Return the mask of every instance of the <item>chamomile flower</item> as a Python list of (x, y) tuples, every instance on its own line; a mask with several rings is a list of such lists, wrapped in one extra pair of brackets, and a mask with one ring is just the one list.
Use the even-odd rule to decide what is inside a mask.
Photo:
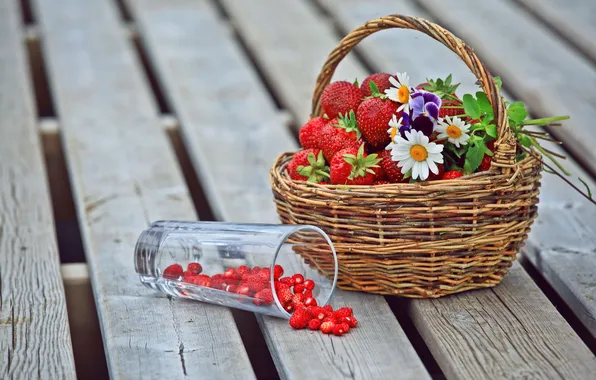
[(399, 134), (400, 128), (403, 122), (403, 118), (400, 118), (398, 121), (396, 115), (394, 114), (388, 124), (390, 127), (387, 131), (391, 138), (391, 143), (395, 143), (396, 142), (395, 137)]
[(466, 145), (468, 140), (470, 137), (468, 133), (471, 125), (465, 123), (463, 120), (455, 116), (452, 119), (449, 115), (443, 119), (440, 119), (436, 128), (437, 132), (439, 132), (438, 139), (443, 139), (447, 138), (449, 142), (453, 144), (457, 147), (460, 147), (460, 145)]
[(410, 102), (412, 98), (413, 89), (409, 85), (409, 77), (406, 72), (402, 73), (397, 73), (396, 77), (390, 77), (389, 80), (392, 86), (384, 92), (388, 99), (401, 103), (397, 111), (402, 111), (405, 113), (409, 113), (410, 107)]
[(419, 178), (424, 181), (429, 177), (429, 171), (435, 174), (439, 172), (437, 163), (443, 163), (443, 145), (429, 142), (429, 138), (420, 131), (412, 130), (405, 132), (406, 139), (397, 135), (396, 143), (392, 144), (391, 156), (393, 161), (396, 161), (402, 172), (404, 174), (411, 170), (411, 177), (415, 179)]

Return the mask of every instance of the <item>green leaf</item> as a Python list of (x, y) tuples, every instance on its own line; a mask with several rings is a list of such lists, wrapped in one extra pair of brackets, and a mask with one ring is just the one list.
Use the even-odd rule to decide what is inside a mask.
[(532, 144), (531, 138), (527, 135), (522, 133), (519, 139), (520, 144), (525, 147), (530, 147)]
[(586, 187), (588, 198), (592, 199), (592, 192), (590, 188), (586, 182), (579, 177), (578, 176), (578, 180)]
[(493, 78), (498, 88), (501, 89), (502, 87), (502, 81), (500, 77), (498, 76), (496, 76)]
[(509, 106), (508, 111), (508, 118), (517, 123), (520, 123), (524, 121), (528, 115), (528, 113), (523, 102), (514, 102)]
[(479, 119), (481, 115), (480, 112), (480, 107), (478, 103), (474, 98), (473, 96), (469, 94), (465, 94), (463, 97), (463, 104), (465, 112), (473, 119)]
[(445, 80), (445, 84), (446, 86), (450, 86), (452, 81), (452, 74), (449, 74)]
[(403, 175), (404, 180), (405, 179), (411, 178), (412, 174), (412, 172), (413, 171), (409, 170)]
[(353, 83), (355, 86), (359, 87), (358, 79), (356, 77)]
[(374, 81), (370, 80), (369, 83), (369, 87), (373, 95), (375, 94), (379, 94), (380, 92), (378, 88), (378, 87)]
[(463, 168), (465, 176), (466, 175), (473, 173), (474, 170), (471, 167), (470, 161), (466, 158), (464, 164), (464, 168)]
[(468, 149), (466, 155), (466, 159), (469, 163), (469, 167), (473, 173), (478, 167), (479, 167), (485, 154), (486, 146), (482, 138), (478, 138), (472, 139), (471, 145)]
[(488, 136), (495, 138), (497, 138), (497, 132), (496, 125), (492, 124), (488, 124), (485, 129), (486, 132)]
[(485, 93), (481, 91), (480, 91), (476, 93), (477, 102), (479, 106), (481, 112), (486, 114), (493, 115), (494, 112), (490, 103)]

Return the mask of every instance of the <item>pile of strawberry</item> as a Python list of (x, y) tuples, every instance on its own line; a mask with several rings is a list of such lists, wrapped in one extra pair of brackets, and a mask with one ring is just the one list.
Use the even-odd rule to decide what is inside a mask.
[[(486, 144), (495, 138), (490, 137), (473, 140), (477, 146), (473, 161), (466, 163), (465, 149), (449, 150), (449, 157), (444, 159), (443, 146), (457, 142), (458, 149), (467, 143), (456, 135), (469, 130), (469, 123), (479, 122), (465, 113), (463, 103), (454, 92), (458, 84), (451, 84), (451, 75), (444, 80), (430, 80), (414, 88), (407, 85), (409, 79), (406, 73), (394, 75), (386, 73), (376, 73), (367, 77), (361, 84), (342, 81), (332, 82), (322, 91), (321, 104), (325, 116), (312, 118), (300, 128), (299, 139), (303, 150), (296, 153), (286, 168), (291, 179), (323, 184), (350, 185), (379, 185), (393, 183), (447, 179), (454, 179), (475, 171), (489, 170), (492, 152)], [(422, 170), (399, 161), (406, 155), (394, 149), (395, 144), (409, 140), (410, 145), (403, 149), (416, 145), (419, 152), (414, 151), (413, 162), (427, 165)], [(448, 132), (440, 135), (439, 122), (446, 125)], [(437, 99), (434, 104), (425, 98), (429, 92)], [(460, 128), (453, 117), (466, 124), (468, 129)], [(417, 143), (413, 137), (417, 132), (425, 143)], [(417, 110), (414, 105), (418, 101), (421, 108)], [(437, 152), (431, 161), (433, 150)]]
[[(332, 333), (338, 336), (348, 332), (350, 328), (357, 326), (358, 322), (354, 316), (351, 308), (344, 307), (335, 311), (328, 305), (321, 307), (313, 296), (315, 285), (313, 280), (304, 278), (303, 274), (295, 274), (290, 277), (282, 277), (284, 273), (283, 266), (275, 265), (273, 269), (274, 273), (274, 286), (278, 300), (285, 310), (292, 315), (289, 322), (291, 327), (298, 329), (302, 329), (308, 326), (312, 330), (320, 330), (324, 333), (328, 334)], [(188, 264), (186, 271), (180, 264), (173, 264), (166, 267), (162, 274), (163, 278), (170, 280), (181, 281), (192, 284), (224, 291), (252, 298), (252, 303), (258, 306), (264, 305), (268, 306), (274, 304), (274, 296), (270, 287), (271, 269), (257, 266), (250, 268), (243, 265), (236, 268), (228, 268), (224, 272), (210, 276), (202, 273), (203, 269), (201, 264), (193, 262)]]

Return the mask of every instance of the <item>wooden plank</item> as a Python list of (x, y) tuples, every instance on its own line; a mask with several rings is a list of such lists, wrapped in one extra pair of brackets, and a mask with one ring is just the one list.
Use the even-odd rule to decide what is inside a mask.
[(527, 16), (519, 6), (509, 2), (463, 0), (444, 3), (426, 0), (420, 0), (437, 20), (472, 46), (492, 70), (501, 75), (506, 86), (528, 105), (531, 111), (538, 116), (548, 116), (566, 114), (571, 116), (566, 128), (553, 131), (555, 136), (566, 144), (589, 169), (592, 175), (596, 175), (596, 152), (590, 143), (596, 139), (596, 130), (590, 126), (596, 118), (596, 99), (592, 90), (596, 85), (596, 68), (549, 30), (546, 26)]
[[(268, 177), (268, 171), (278, 153), (297, 148), (268, 95), (228, 30), (218, 17), (210, 1), (177, 0), (166, 3), (158, 0), (130, 0), (131, 9), (140, 24), (139, 28), (171, 104), (180, 120), (182, 131), (192, 159), (199, 172), (211, 205), (222, 219), (243, 222), (277, 222)], [(285, 379), (390, 378), (430, 378), (421, 362), (385, 301), (382, 297), (339, 291), (335, 291), (334, 304), (351, 304), (360, 320), (360, 326), (341, 338), (289, 329), (287, 321), (271, 318), (257, 317), (281, 378)], [(300, 80), (298, 76), (285, 79), (290, 83)], [(198, 71), (209, 75), (197, 75)]]
[[(326, 58), (335, 47), (338, 41), (331, 26), (319, 12), (307, 1), (280, 0), (275, 1), (263, 0), (253, 0), (249, 2), (242, 0), (220, 0), (222, 4), (254, 55), (255, 59), (263, 69), (265, 75), (272, 84), (274, 90), (284, 107), (291, 111), (296, 121), (301, 125), (308, 120), (311, 112), (311, 101), (316, 79)], [(339, 66), (334, 79), (352, 81), (356, 78), (364, 79), (367, 70), (353, 57), (347, 57)]]
[[(570, 305), (583, 322), (593, 332), (596, 307), (596, 301), (592, 298), (594, 293), (594, 267), (596, 263), (590, 255), (594, 248), (589, 220), (596, 220), (596, 209), (586, 200), (574, 192), (557, 177), (545, 173), (540, 201), (540, 215), (529, 237), (526, 254)], [(407, 14), (430, 19), (429, 15), (405, 2), (371, 1), (364, 6), (357, 0), (323, 0), (324, 7), (331, 10), (341, 29), (348, 31), (369, 19), (392, 13)], [(420, 329), (427, 332), (425, 337), (445, 372), (455, 377), (464, 376), (454, 363), (476, 362), (479, 350), (472, 352), (468, 349), (463, 349), (455, 356), (432, 332), (445, 336), (445, 331), (437, 327), (438, 321), (427, 320), (423, 317), (432, 306), (423, 307), (424, 303), (415, 301), (411, 306), (412, 315), (418, 316), (417, 325)], [(439, 72), (443, 78), (447, 72), (453, 73), (456, 78), (465, 78), (461, 65), (451, 63), (447, 49), (433, 42), (428, 44), (422, 40), (415, 40), (416, 47), (427, 51), (425, 55), (440, 57), (442, 59), (413, 61), (409, 62), (404, 58), (409, 65), (403, 68), (415, 77), (437, 69), (437, 61), (444, 65)], [(387, 52), (386, 46), (405, 46), (408, 42), (401, 38), (405, 32), (401, 30), (376, 34), (384, 38), (370, 38), (362, 46), (362, 51), (368, 55), (378, 70), (390, 71), (397, 63), (397, 54)], [(514, 280), (522, 285), (515, 296), (520, 299), (524, 291), (537, 292), (535, 287), (521, 269), (516, 267), (514, 271)], [(517, 366), (522, 356), (513, 350), (511, 358), (501, 355), (497, 360), (488, 357), (481, 360), (491, 360), (506, 369), (508, 365)], [(574, 175), (586, 179), (592, 188), (596, 185), (572, 160), (565, 165)], [(487, 336), (483, 339), (499, 341), (498, 330), (485, 327)], [(455, 301), (452, 306), (445, 300), (440, 306), (451, 313), (456, 313), (460, 306)], [(552, 307), (547, 307), (546, 315), (550, 315), (550, 323), (562, 324), (561, 318), (552, 313)], [(574, 254), (560, 254), (562, 242), (573, 242), (569, 248)], [(469, 305), (477, 301), (473, 294), (458, 297)], [(530, 312), (538, 312), (534, 319), (541, 320), (545, 317), (539, 307)], [(561, 149), (553, 144), (545, 144), (552, 150), (563, 153)], [(503, 298), (503, 303), (512, 303), (514, 299), (509, 296)], [(513, 280), (507, 276), (505, 282), (506, 288)], [(484, 306), (492, 314), (498, 315), (498, 310), (490, 311), (490, 306)], [(522, 345), (535, 345), (534, 338)], [(469, 88), (463, 83), (463, 91), (475, 90)], [(526, 352), (524, 360), (530, 361), (531, 357)], [(547, 300), (541, 297), (546, 306), (550, 306)], [(493, 307), (504, 307), (496, 303), (492, 302)], [(477, 331), (479, 326), (468, 325)], [(583, 213), (579, 216), (575, 213), (581, 209)], [(493, 320), (490, 325), (494, 327), (497, 321)], [(479, 373), (467, 373), (474, 377)], [(568, 223), (566, 227), (561, 227), (562, 223)], [(560, 239), (564, 234), (567, 239)]]
[(110, 375), (114, 379), (195, 377), (225, 379), (249, 379), (255, 377), (230, 310), (212, 305), (171, 299), (141, 286), (133, 265), (133, 249), (138, 235), (151, 221), (159, 219), (197, 219), (185, 183), (163, 129), (145, 77), (130, 42), (122, 33), (114, 3), (100, 0), (82, 2), (75, 0), (44, 1), (35, 1), (36, 16), (40, 21), (49, 74), (61, 125), (68, 167), (71, 174), (77, 208), (102, 330)]
[(10, 0), (0, 0), (0, 278), (0, 377), (8, 379), (51, 378), (75, 379), (76, 377), (63, 282), (61, 276), (54, 224), (39, 135), (37, 131), (36, 111), (34, 104), (17, 2)]
[(515, 0), (519, 3), (524, 5), (532, 13), (574, 44), (594, 61), (596, 61), (596, 26), (594, 22), (596, 19), (596, 3), (591, 0)]

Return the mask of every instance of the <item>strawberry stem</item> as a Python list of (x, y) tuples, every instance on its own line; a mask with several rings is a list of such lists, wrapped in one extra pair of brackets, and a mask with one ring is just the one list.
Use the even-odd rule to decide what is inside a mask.
[(525, 120), (522, 125), (544, 125), (549, 124), (555, 121), (558, 121), (567, 120), (571, 118), (567, 115), (563, 115), (565, 116), (556, 116), (552, 117), (544, 118), (529, 120)]

